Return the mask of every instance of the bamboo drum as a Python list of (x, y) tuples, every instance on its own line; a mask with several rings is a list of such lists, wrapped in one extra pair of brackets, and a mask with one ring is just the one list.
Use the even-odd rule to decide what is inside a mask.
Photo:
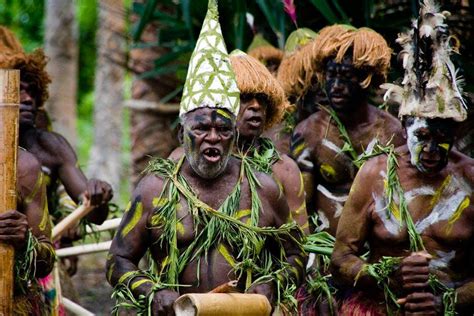
[[(18, 135), (19, 108), (20, 96), (19, 92), (20, 82), (20, 72), (17, 70), (10, 70), (0, 69), (0, 144), (1, 148), (0, 153), (0, 212), (5, 212), (9, 210), (13, 210), (17, 208), (17, 202), (16, 183), (17, 177), (16, 173), (17, 161)], [(12, 315), (13, 286), (14, 282), (13, 276), (14, 250), (12, 246), (0, 242), (0, 315)]]
[(220, 315), (233, 316), (269, 316), (271, 312), (271, 306), (268, 300), (265, 296), (258, 294), (252, 294), (230, 293), (226, 294), (222, 293), (205, 293), (201, 294), (187, 294), (183, 295), (176, 300), (174, 304), (174, 309), (176, 316), (216, 316)]

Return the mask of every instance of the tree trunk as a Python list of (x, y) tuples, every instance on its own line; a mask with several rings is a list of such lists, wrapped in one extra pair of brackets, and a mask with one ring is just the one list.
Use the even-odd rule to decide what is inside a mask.
[(46, 28), (45, 51), (50, 59), (47, 68), (52, 80), (49, 90), (50, 98), (45, 105), (52, 120), (54, 130), (64, 136), (74, 147), (76, 138), (76, 111), (78, 60), (78, 48), (77, 41), (78, 27), (76, 22), (75, 5), (75, 1), (53, 0), (46, 0)]
[[(147, 165), (151, 157), (167, 157), (178, 145), (176, 129), (171, 128), (177, 119), (177, 114), (167, 114), (154, 111), (140, 110), (131, 110), (131, 138), (132, 177), (131, 182), (134, 187), (141, 177), (141, 173)], [(178, 82), (175, 76), (164, 76), (154, 79), (141, 79), (135, 76), (132, 85), (132, 100), (144, 100), (158, 103), (165, 96), (177, 88)], [(131, 63), (131, 67), (135, 74), (139, 74), (154, 68), (154, 60), (164, 53), (164, 48), (137, 48), (132, 50), (130, 54)], [(151, 23), (145, 29), (142, 35), (141, 41), (148, 43), (157, 43), (157, 26)], [(168, 8), (160, 8), (160, 10), (165, 10)]]
[(97, 37), (97, 61), (95, 79), (94, 133), (94, 142), (91, 153), (89, 175), (109, 182), (117, 193), (119, 188), (121, 171), (121, 151), (122, 117), (123, 91), (125, 55), (125, 14), (122, 0), (100, 0), (99, 5), (99, 23)]

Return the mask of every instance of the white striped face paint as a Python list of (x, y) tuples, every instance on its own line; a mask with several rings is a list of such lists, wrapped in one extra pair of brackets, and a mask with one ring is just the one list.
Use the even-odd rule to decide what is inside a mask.
[(412, 165), (422, 172), (424, 172), (424, 169), (420, 162), (420, 155), (424, 145), (425, 145), (423, 141), (418, 138), (416, 132), (421, 129), (428, 129), (428, 124), (426, 120), (427, 119), (415, 117), (413, 123), (407, 127), (406, 131), (407, 133), (407, 144), (410, 154), (410, 160)]

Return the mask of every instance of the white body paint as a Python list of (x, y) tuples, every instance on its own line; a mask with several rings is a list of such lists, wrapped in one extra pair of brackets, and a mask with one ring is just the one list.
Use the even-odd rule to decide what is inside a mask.
[(326, 188), (320, 184), (318, 184), (317, 189), (320, 192), (329, 199), (332, 200), (334, 207), (336, 210), (333, 217), (337, 218), (341, 216), (344, 204), (347, 201), (348, 195), (341, 195), (337, 196), (332, 193)]
[(436, 251), (437, 257), (438, 258), (433, 258), (430, 262), (429, 267), (435, 269), (445, 268), (449, 266), (450, 261), (454, 258), (456, 253), (455, 250), (449, 251), (451, 252)]
[(414, 123), (406, 129), (407, 135), (407, 144), (410, 154), (410, 160), (412, 165), (418, 168), (419, 163), (418, 161), (419, 157), (419, 153), (417, 153), (417, 147), (419, 147), (421, 142), (420, 141), (416, 135), (415, 137), (415, 131), (416, 131), (421, 128), (427, 128), (428, 126), (426, 119), (422, 118), (415, 117), (414, 119)]
[(342, 149), (337, 146), (337, 145), (325, 138), (322, 141), (322, 145), (327, 148), (331, 150), (337, 154), (341, 154), (342, 153)]

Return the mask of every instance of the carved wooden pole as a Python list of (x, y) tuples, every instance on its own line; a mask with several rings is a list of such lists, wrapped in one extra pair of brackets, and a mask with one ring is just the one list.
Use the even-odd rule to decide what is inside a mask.
[[(19, 107), (20, 96), (19, 92), (20, 80), (20, 72), (17, 70), (8, 70), (0, 69), (0, 212), (5, 212), (16, 208), (17, 197), (16, 192), (16, 183), (17, 177), (16, 173), (17, 163), (18, 133)], [(0, 315), (12, 315), (13, 289), (14, 282), (13, 277), (14, 251), (12, 246), (0, 242)]]

